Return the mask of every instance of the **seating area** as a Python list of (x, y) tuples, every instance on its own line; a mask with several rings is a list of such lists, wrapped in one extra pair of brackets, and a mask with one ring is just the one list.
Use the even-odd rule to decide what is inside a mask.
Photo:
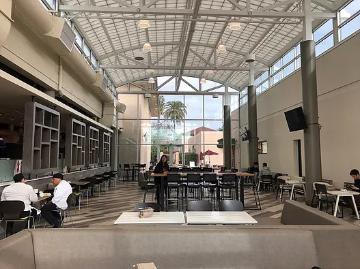
[(0, 269), (86, 268), (157, 269), (257, 269), (278, 268), (321, 269), (360, 268), (357, 263), (360, 225), (360, 142), (358, 138), (360, 107), (360, 0), (39, 0), (0, 0)]

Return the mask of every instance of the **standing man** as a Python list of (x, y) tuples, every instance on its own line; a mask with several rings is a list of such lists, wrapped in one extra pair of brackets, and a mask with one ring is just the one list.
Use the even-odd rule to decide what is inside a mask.
[(34, 218), (38, 215), (36, 209), (32, 209), (31, 204), (33, 202), (37, 202), (38, 198), (32, 186), (26, 184), (26, 180), (23, 174), (20, 173), (13, 176), (14, 183), (4, 188), (4, 189), (1, 195), (1, 201), (22, 201), (25, 206), (24, 210), (20, 216), (21, 218), (29, 216), (33, 216)]
[(53, 228), (59, 228), (61, 225), (61, 217), (57, 209), (61, 209), (63, 210), (67, 209), (68, 205), (67, 203), (67, 199), (72, 192), (72, 187), (67, 181), (63, 180), (63, 176), (60, 172), (53, 175), (52, 182), (55, 187), (53, 197), (51, 201), (44, 205), (41, 209), (41, 214), (47, 222), (53, 226)]

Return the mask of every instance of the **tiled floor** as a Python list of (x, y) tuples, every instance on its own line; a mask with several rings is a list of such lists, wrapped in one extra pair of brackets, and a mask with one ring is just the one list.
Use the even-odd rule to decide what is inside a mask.
[[(115, 220), (123, 211), (134, 211), (138, 203), (142, 202), (144, 192), (138, 186), (136, 182), (119, 182), (117, 187), (101, 194), (100, 196), (93, 197), (89, 199), (89, 205), (84, 204), (80, 211), (75, 209), (72, 219), (63, 226), (67, 227), (88, 227), (95, 226), (112, 225)], [(260, 197), (262, 210), (245, 210), (258, 221), (259, 225), (280, 224), (281, 213), (283, 208), (283, 203), (278, 200), (273, 192), (264, 192), (260, 194)], [(254, 198), (251, 190), (245, 190), (245, 205), (248, 207), (254, 207)], [(345, 209), (344, 220), (360, 226), (360, 221), (351, 216), (351, 209)], [(147, 197), (147, 202), (151, 202), (152, 197), (151, 193)], [(298, 197), (297, 201), (304, 201), (303, 197)], [(285, 194), (284, 200), (289, 198)]]
[[(116, 218), (124, 211), (134, 210), (138, 203), (142, 202), (143, 196), (143, 191), (133, 182), (119, 182), (116, 188), (103, 193), (98, 197), (93, 197), (89, 199), (89, 205), (83, 204), (81, 210), (75, 210), (71, 218), (64, 226), (67, 227), (88, 227), (101, 225), (112, 225)], [(280, 201), (275, 199), (274, 193), (270, 192), (260, 195), (262, 210), (249, 210), (247, 211), (259, 221), (259, 224), (279, 224), (283, 205)], [(254, 207), (254, 199), (251, 191), (245, 191), (245, 205), (249, 207)], [(151, 201), (152, 196), (150, 193), (147, 197), (147, 202)]]

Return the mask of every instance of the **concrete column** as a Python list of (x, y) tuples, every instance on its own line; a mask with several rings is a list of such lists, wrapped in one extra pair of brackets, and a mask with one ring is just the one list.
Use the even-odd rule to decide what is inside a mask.
[(311, 203), (312, 193), (312, 182), (322, 179), (321, 159), (320, 140), (320, 127), (318, 121), (318, 109), (317, 90), (316, 69), (315, 42), (312, 40), (307, 40), (300, 43), (301, 55), (302, 92), (303, 98), (303, 108), (307, 125), (307, 127), (304, 131), (305, 161), (305, 170), (307, 203)]
[(248, 88), (248, 121), (250, 137), (249, 138), (249, 165), (252, 166), (254, 162), (258, 162), (258, 151), (257, 147), (258, 147), (257, 125), (257, 110), (256, 93), (256, 89), (254, 85), (249, 85)]
[(224, 107), (224, 119), (223, 138), (223, 147), (224, 161), (224, 165), (226, 169), (231, 169), (231, 122), (230, 109), (230, 105), (225, 104)]

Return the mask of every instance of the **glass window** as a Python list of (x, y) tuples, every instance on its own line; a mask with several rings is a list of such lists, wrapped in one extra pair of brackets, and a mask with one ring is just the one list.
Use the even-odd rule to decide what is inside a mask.
[(282, 66), (281, 59), (280, 59), (272, 66), (271, 70), (272, 68), (272, 74), (279, 70)]
[(267, 141), (259, 141), (258, 144), (258, 154), (267, 154), (268, 152), (268, 148)]
[(221, 86), (221, 84), (210, 80), (207, 80), (206, 83), (201, 84), (202, 91), (203, 90), (208, 90), (215, 87), (220, 86)]
[(333, 24), (332, 19), (331, 19), (327, 21), (314, 31), (314, 41), (316, 42), (318, 41), (325, 36), (330, 32), (333, 30)]
[(83, 51), (85, 56), (86, 56), (89, 60), (91, 56), (91, 52), (89, 46), (85, 43), (87, 42), (83, 42)]
[(315, 53), (317, 57), (329, 49), (334, 46), (334, 40), (333, 35), (331, 35), (325, 39), (315, 46)]
[(194, 87), (194, 88), (199, 89), (199, 79), (197, 78), (192, 77), (188, 77), (184, 76), (183, 79), (185, 80)]
[[(159, 87), (159, 91), (175, 91), (175, 84), (176, 82), (174, 77), (173, 79), (172, 79), (160, 88)], [(170, 76), (166, 76), (162, 77), (158, 77), (157, 80), (157, 85), (160, 86), (169, 79), (170, 79)]]
[(295, 69), (295, 63), (293, 62), (291, 63), (284, 68), (283, 73), (284, 77), (286, 77), (292, 73)]
[(283, 65), (285, 65), (291, 61), (295, 58), (295, 49), (293, 48), (283, 56)]
[(279, 82), (282, 78), (282, 70), (279, 71), (279, 72), (274, 75), (272, 80), (272, 84), (275, 84)]
[(218, 98), (213, 98), (213, 96), (209, 95), (205, 95), (204, 98), (204, 118), (207, 119), (222, 119), (223, 117), (223, 109), (222, 96), (219, 95)]
[(350, 21), (343, 25), (340, 29), (340, 40), (343, 40), (350, 36), (352, 34), (360, 29), (360, 15), (358, 15)]
[(75, 27), (74, 28), (73, 30), (75, 34), (75, 43), (79, 49), (82, 49), (82, 37)]
[(56, 0), (42, 0), (43, 4), (50, 10), (55, 10), (56, 8)]
[(349, 19), (349, 18), (360, 10), (360, 0), (354, 0), (351, 2), (342, 9), (340, 10), (339, 15), (339, 24), (343, 23), (344, 22)]
[(239, 95), (231, 95), (230, 98), (231, 99), (230, 108), (231, 112), (232, 112), (238, 109), (239, 105)]
[(187, 113), (186, 118), (189, 119), (199, 119), (203, 118), (203, 96), (199, 95), (185, 95), (185, 102)]
[(185, 123), (185, 144), (201, 144), (202, 142), (203, 121), (204, 120), (186, 120)]
[(195, 90), (185, 82), (183, 81), (180, 82), (179, 91), (182, 92), (194, 92)]

